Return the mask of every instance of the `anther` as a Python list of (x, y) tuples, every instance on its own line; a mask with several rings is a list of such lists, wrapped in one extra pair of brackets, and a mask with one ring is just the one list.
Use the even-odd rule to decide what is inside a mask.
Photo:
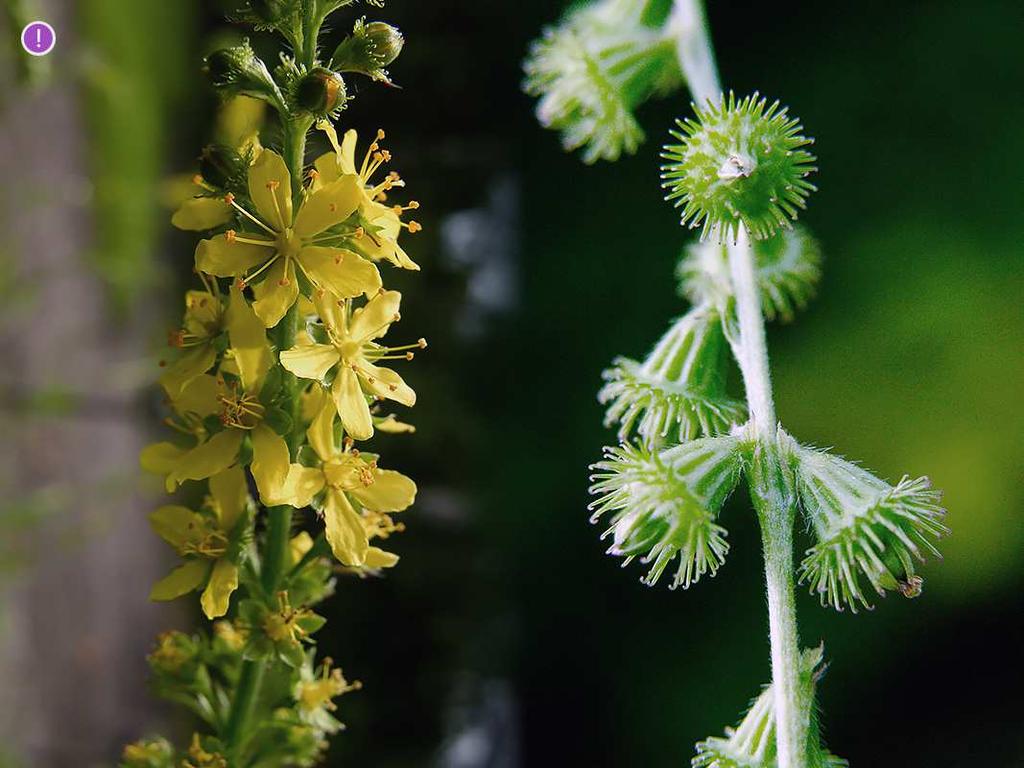
[(228, 229), (225, 233), (226, 242), (230, 244), (235, 242), (237, 235), (236, 231), (232, 229)]
[(225, 195), (223, 199), (226, 204), (230, 205), (234, 204), (235, 198), (234, 194), (229, 192)]

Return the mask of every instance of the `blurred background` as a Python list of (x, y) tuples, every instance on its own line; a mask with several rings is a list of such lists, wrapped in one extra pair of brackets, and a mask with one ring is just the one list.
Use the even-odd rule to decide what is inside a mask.
[[(420, 397), (415, 439), (393, 439), (381, 449), (423, 489), (395, 548), (403, 562), (383, 580), (340, 583), (319, 646), (366, 686), (340, 703), (347, 731), (334, 740), (328, 765), (477, 767), (688, 765), (694, 743), (733, 722), (769, 675), (758, 531), (741, 492), (722, 515), (734, 548), (719, 575), (684, 593), (642, 587), (636, 567), (621, 571), (587, 523), (587, 466), (611, 439), (595, 397), (602, 369), (617, 354), (642, 355), (684, 306), (674, 293), (673, 265), (687, 238), (657, 187), (658, 147), (672, 119), (689, 109), (684, 93), (641, 109), (649, 139), (635, 157), (586, 168), (535, 122), (519, 69), (528, 42), (561, 13), (561, 2), (394, 1), (358, 11), (399, 24), (408, 42), (392, 73), (402, 90), (358, 86), (344, 123), (368, 131), (383, 126), (427, 228), (407, 245), (424, 271), (408, 282), (402, 327), (432, 344), (407, 372)], [(726, 87), (782, 98), (816, 139), (821, 171), (805, 222), (822, 242), (827, 263), (818, 298), (795, 324), (768, 329), (779, 414), (802, 441), (830, 446), (890, 479), (927, 473), (945, 493), (953, 535), (943, 543), (945, 561), (925, 566), (925, 594), (911, 603), (891, 596), (869, 614), (834, 614), (802, 594), (799, 607), (804, 642), (824, 641), (831, 668), (820, 689), (829, 746), (856, 766), (1024, 766), (1020, 701), (1024, 524), (1024, 317), (1022, 101), (1010, 85), (1024, 80), (1017, 2), (901, 2), (745, 4), (712, 0), (707, 13)], [(158, 630), (197, 622), (193, 604), (149, 605), (145, 596), (169, 557), (144, 520), (161, 495), (137, 468), (137, 450), (158, 433), (157, 361), (191, 275), (193, 237), (172, 231), (164, 202), (169, 177), (188, 172), (212, 131), (216, 102), (198, 72), (201, 55), (234, 35), (217, 2), (8, 1), (0, 5), (0, 697), (0, 766), (112, 766), (124, 742), (159, 729), (186, 734), (190, 725), (146, 693), (144, 656)], [(16, 41), (23, 16), (49, 20), (59, 33), (55, 53), (29, 62)]]

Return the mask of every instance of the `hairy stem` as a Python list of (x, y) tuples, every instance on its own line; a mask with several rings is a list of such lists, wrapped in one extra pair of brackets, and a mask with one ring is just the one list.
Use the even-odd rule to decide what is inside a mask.
[[(728, 262), (735, 302), (738, 336), (733, 342), (733, 350), (741, 371), (756, 448), (750, 474), (750, 490), (762, 530), (771, 653), (772, 678), (779, 768), (805, 768), (810, 702), (803, 702), (800, 685), (800, 653), (795, 610), (793, 551), (793, 530), (795, 511), (791, 480), (778, 454), (776, 439), (777, 428), (764, 326), (754, 257), (746, 230), (740, 226), (735, 242), (728, 245)], [(677, 37), (677, 55), (691, 91), (698, 104), (719, 97), (721, 89), (701, 0), (675, 0), (670, 24)]]
[(710, 38), (707, 29), (702, 0), (674, 0), (673, 9), (668, 25), (669, 32), (675, 37), (677, 56), (694, 100), (699, 104), (716, 99), (720, 92), (719, 77)]

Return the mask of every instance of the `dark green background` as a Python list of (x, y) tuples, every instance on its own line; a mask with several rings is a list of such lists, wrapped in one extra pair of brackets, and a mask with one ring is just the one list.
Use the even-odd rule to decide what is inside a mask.
[[(685, 93), (640, 110), (649, 139), (634, 158), (586, 168), (533, 120), (531, 100), (521, 94), (519, 65), (530, 39), (560, 12), (559, 2), (392, 1), (384, 11), (365, 10), (402, 26), (409, 44), (392, 71), (402, 91), (358, 84), (358, 97), (342, 120), (367, 132), (383, 125), (428, 229), (407, 245), (424, 272), (398, 283), (407, 291), (401, 332), (429, 337), (431, 349), (404, 372), (419, 394), (416, 437), (382, 443), (386, 461), (418, 479), (425, 509), (407, 514), (408, 532), (394, 542), (403, 562), (386, 580), (340, 584), (320, 646), (367, 686), (340, 703), (349, 730), (334, 740), (330, 765), (428, 766), (492, 680), (511, 695), (520, 763), (529, 766), (687, 766), (695, 740), (723, 731), (769, 676), (758, 534), (745, 498), (739, 493), (723, 515), (733, 549), (719, 576), (683, 593), (641, 587), (636, 566), (621, 572), (586, 522), (587, 465), (611, 439), (595, 397), (602, 369), (616, 354), (642, 355), (683, 305), (674, 293), (673, 264), (687, 237), (658, 189), (658, 148), (672, 119), (689, 111)], [(821, 172), (804, 222), (821, 240), (827, 261), (818, 300), (790, 326), (769, 328), (779, 416), (799, 439), (835, 449), (889, 478), (927, 473), (945, 492), (953, 534), (943, 545), (945, 561), (926, 565), (924, 595), (913, 603), (891, 596), (868, 615), (835, 615), (803, 595), (798, 606), (805, 643), (824, 641), (831, 668), (820, 690), (829, 745), (857, 767), (1022, 766), (1020, 589), (1024, 582), (1022, 359), (1022, 128), (1020, 13), (1018, 3), (901, 2), (752, 4), (712, 2), (708, 13), (724, 84), (742, 94), (755, 90), (783, 100), (816, 138)], [(449, 213), (481, 206), (504, 179), (516, 185), (519, 203), (499, 212), (517, 222), (515, 307), (488, 319), (476, 337), (462, 333), (469, 269), (446, 260), (438, 233)], [(214, 100), (189, 96), (202, 87), (197, 65), (186, 64), (189, 80), (147, 95), (167, 102), (165, 173), (185, 169), (208, 132)], [(199, 2), (181, 17), (170, 65), (196, 62), (210, 39), (225, 30), (214, 7)], [(191, 242), (161, 225), (171, 257), (160, 265), (168, 318), (191, 267)], [(98, 122), (95, 146), (117, 155), (119, 125)], [(84, 26), (102, 37), (102, 9)], [(154, 8), (135, 22), (147, 25), (168, 11)]]

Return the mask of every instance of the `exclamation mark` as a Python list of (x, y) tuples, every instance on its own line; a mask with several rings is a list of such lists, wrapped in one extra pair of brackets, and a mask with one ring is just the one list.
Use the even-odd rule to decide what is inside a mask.
[(42, 31), (43, 31), (41, 26), (37, 26), (35, 30), (36, 40), (36, 44), (35, 46), (37, 50), (42, 50), (43, 45), (42, 36)]

